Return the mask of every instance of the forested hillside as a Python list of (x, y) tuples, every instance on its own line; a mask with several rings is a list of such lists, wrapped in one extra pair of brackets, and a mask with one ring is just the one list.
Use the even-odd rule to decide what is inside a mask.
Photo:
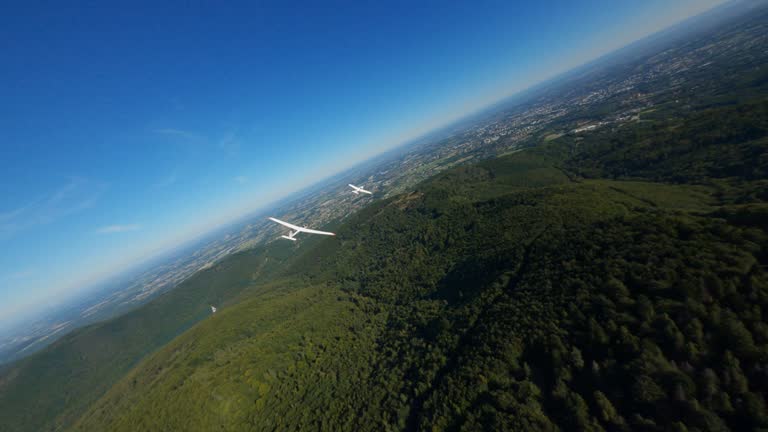
[(768, 322), (766, 163), (768, 159), (766, 100), (758, 100), (652, 121), (640, 121), (552, 139), (536, 147), (477, 165), (458, 167), (422, 183), (414, 191), (372, 204), (337, 228), (338, 237), (320, 240), (315, 247), (296, 249), (290, 268), (240, 302), (201, 322), (135, 367), (79, 420), (73, 430), (547, 430), (741, 431), (768, 428)]
[(0, 431), (27, 431), (58, 430), (69, 425), (83, 413), (85, 409), (107, 390), (142, 358), (162, 346), (197, 322), (209, 316), (211, 303), (221, 307), (256, 286), (262, 287), (282, 265), (292, 258), (292, 253), (280, 244), (270, 248), (258, 248), (232, 256), (225, 261), (198, 273), (174, 289), (143, 306), (117, 318), (78, 329), (37, 353), (10, 365), (5, 365), (0, 382)]

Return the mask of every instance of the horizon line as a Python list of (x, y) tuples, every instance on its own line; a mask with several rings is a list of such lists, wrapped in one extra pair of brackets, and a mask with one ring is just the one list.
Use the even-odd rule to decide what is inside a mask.
[[(134, 254), (131, 258), (119, 260), (122, 264), (114, 264), (107, 270), (96, 272), (55, 290), (54, 293), (60, 293), (71, 288), (77, 291), (70, 294), (55, 306), (51, 306), (48, 311), (87, 293), (98, 284), (102, 284), (124, 273), (137, 270), (144, 264), (214, 233), (215, 231), (239, 222), (257, 212), (264, 211), (284, 200), (288, 200), (307, 189), (318, 186), (334, 177), (371, 161), (376, 158), (425, 138), (434, 133), (474, 116), (483, 114), (487, 110), (491, 110), (511, 99), (537, 87), (553, 82), (571, 72), (598, 62), (624, 49), (658, 34), (677, 27), (689, 20), (697, 18), (727, 4), (747, 3), (749, 0), (720, 0), (716, 4), (682, 17), (676, 17), (673, 22), (657, 26), (628, 41), (619, 42), (620, 45), (607, 48), (587, 58), (565, 66), (541, 79), (535, 79), (516, 86), (500, 86), (513, 90), (501, 90), (502, 96), (476, 98), (474, 102), (463, 105), (468, 107), (456, 114), (456, 109), (450, 113), (427, 121), (426, 126), (415, 128), (400, 134), (394, 139), (388, 140), (390, 144), (378, 146), (364, 156), (356, 159), (340, 168), (334, 168), (332, 172), (326, 172), (311, 180), (302, 182), (302, 186), (294, 187), (275, 198), (268, 198), (257, 205), (244, 206), (216, 218), (215, 222), (204, 222), (196, 224), (186, 230), (196, 232), (177, 235), (171, 240), (163, 240)], [(7, 321), (9, 328), (29, 319), (21, 312)], [(36, 303), (28, 302), (17, 309), (25, 309)], [(0, 312), (5, 316), (10, 308), (4, 308)], [(0, 329), (6, 326), (0, 317)]]

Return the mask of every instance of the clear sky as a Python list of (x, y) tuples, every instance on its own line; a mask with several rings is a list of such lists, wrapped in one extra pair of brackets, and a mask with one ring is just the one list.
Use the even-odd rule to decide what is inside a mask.
[(0, 323), (41, 304), (50, 305), (94, 279), (130, 265), (151, 252), (167, 247), (266, 203), (520, 89), (715, 5), (716, 0), (606, 0), (466, 1), (349, 1), (339, 2), (211, 2), (199, 5), (163, 2), (20, 2), (0, 7)]

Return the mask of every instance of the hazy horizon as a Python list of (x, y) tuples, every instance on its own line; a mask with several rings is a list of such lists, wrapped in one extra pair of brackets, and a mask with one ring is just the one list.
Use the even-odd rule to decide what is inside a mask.
[[(4, 246), (0, 261), (3, 301), (1, 326), (17, 321), (41, 304), (52, 305), (164, 251), (169, 250), (429, 132), (724, 2), (681, 2), (672, 6), (658, 0), (638, 5), (617, 5), (603, 0), (580, 5), (550, 1), (561, 6), (560, 15), (550, 13), (553, 5), (483, 8), (454, 7), (435, 16), (428, 7), (393, 10), (354, 9), (342, 17), (315, 10), (319, 22), (294, 24), (295, 14), (276, 6), (255, 10), (264, 27), (251, 34), (250, 22), (240, 10), (217, 11), (231, 27), (209, 30), (192, 41), (173, 41), (174, 28), (163, 28), (162, 13), (154, 22), (135, 10), (116, 16), (106, 8), (76, 17), (88, 23), (106, 16), (118, 22), (113, 28), (80, 29), (67, 40), (54, 40), (70, 17), (65, 10), (49, 10), (49, 16), (34, 21), (21, 10), (12, 25), (5, 26), (6, 40), (19, 40), (11, 57), (16, 61), (4, 80), (11, 102), (0, 117), (10, 132), (2, 163), (3, 200), (0, 204), (0, 242)], [(434, 35), (435, 31), (466, 19), (491, 22), (483, 31)], [(180, 14), (178, 27), (193, 29), (203, 25), (204, 10)], [(352, 29), (379, 23), (361, 42), (345, 39)], [(300, 33), (288, 36), (281, 24), (306, 25)], [(48, 31), (32, 38), (36, 25), (49, 24)], [(241, 58), (251, 48), (264, 62)], [(406, 29), (393, 40), (387, 40), (389, 29)], [(322, 24), (336, 23), (334, 31), (321, 35)], [(504, 18), (519, 21), (520, 27), (509, 30)], [(550, 27), (558, 25), (563, 34), (546, 36)], [(165, 42), (146, 50), (140, 42)], [(110, 36), (95, 42), (99, 30)], [(203, 35), (220, 36), (220, 40), (206, 41)], [(44, 51), (52, 55), (49, 59), (35, 57)], [(621, 37), (606, 37), (622, 28)], [(128, 26), (135, 35), (120, 34)], [(205, 43), (206, 58), (197, 51)], [(411, 65), (404, 72), (397, 65)]]

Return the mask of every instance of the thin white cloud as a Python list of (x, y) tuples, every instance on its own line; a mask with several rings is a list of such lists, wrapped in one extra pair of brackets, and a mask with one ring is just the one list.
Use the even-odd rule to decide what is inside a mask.
[(226, 133), (218, 142), (219, 147), (229, 156), (234, 156), (238, 154), (241, 146), (241, 143), (238, 137), (237, 130), (231, 130)]
[(117, 224), (113, 225), (103, 226), (95, 231), (99, 234), (110, 234), (127, 232), (140, 230), (141, 226), (137, 224)]
[(154, 133), (165, 135), (173, 136), (195, 141), (204, 139), (203, 136), (193, 132), (185, 130), (172, 128), (162, 128), (153, 130)]
[(41, 195), (25, 204), (13, 209), (0, 213), (0, 238), (37, 226), (47, 224), (66, 216), (80, 212), (93, 206), (107, 189), (106, 184), (79, 177), (71, 177), (64, 184), (49, 193)]
[(162, 178), (153, 185), (156, 188), (163, 188), (168, 187), (174, 184), (178, 181), (178, 176), (176, 172), (177, 171), (175, 171), (166, 176), (167, 177)]
[(0, 231), (6, 222), (12, 221), (16, 219), (26, 211), (29, 206), (30, 205), (26, 205), (15, 209), (0, 213)]
[(6, 275), (3, 279), (8, 280), (16, 280), (25, 279), (30, 277), (34, 275), (34, 270), (30, 268), (20, 270)]

